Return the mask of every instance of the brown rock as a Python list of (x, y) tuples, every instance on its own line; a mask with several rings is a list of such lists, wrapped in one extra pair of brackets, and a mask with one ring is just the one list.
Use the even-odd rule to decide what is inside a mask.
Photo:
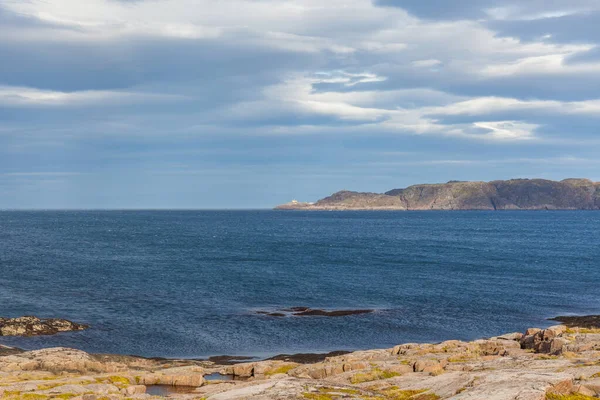
[(596, 391), (589, 388), (584, 385), (578, 385), (574, 388), (574, 392), (582, 395), (591, 397), (595, 397), (597, 393)]
[(244, 364), (239, 364), (235, 365), (232, 367), (233, 375), (240, 377), (252, 377), (255, 364), (256, 363), (242, 363)]
[(568, 341), (562, 338), (558, 338), (553, 339), (550, 343), (549, 353), (553, 355), (557, 355), (562, 354), (564, 350), (569, 343)]
[(347, 363), (343, 364), (343, 368), (344, 372), (359, 370), (366, 369), (370, 367), (370, 364), (367, 362), (350, 362), (352, 363)]
[(525, 336), (529, 336), (534, 335), (542, 330), (538, 328), (530, 328), (526, 330), (525, 335)]
[(582, 384), (587, 389), (594, 392), (596, 395), (600, 395), (600, 378), (597, 378), (586, 381)]
[(570, 394), (573, 390), (574, 385), (573, 384), (573, 379), (570, 378), (566, 378), (561, 381), (554, 384), (553, 385), (547, 392), (548, 393), (563, 395)]
[(395, 346), (391, 351), (392, 356), (393, 355), (402, 355), (406, 354), (409, 350), (412, 350), (416, 348), (418, 348), (422, 345), (415, 343), (409, 343), (407, 344), (403, 344)]
[(127, 396), (132, 396), (138, 394), (142, 394), (146, 393), (146, 386), (142, 385), (132, 385), (122, 389), (122, 393)]
[(479, 345), (483, 356), (491, 356), (498, 355), (503, 356), (508, 355), (512, 351), (521, 349), (520, 343), (515, 341), (509, 340), (488, 340), (483, 343)]
[(556, 325), (558, 326), (553, 326), (548, 328), (543, 331), (543, 339), (544, 341), (548, 341), (565, 333), (567, 329), (567, 327), (563, 325)]
[(503, 335), (497, 337), (497, 339), (502, 340), (520, 341), (523, 338), (524, 334), (519, 332), (514, 332), (516, 333), (512, 333)]
[(415, 362), (413, 367), (415, 372), (429, 372), (436, 371), (445, 366), (447, 362), (443, 363), (436, 359), (420, 359)]

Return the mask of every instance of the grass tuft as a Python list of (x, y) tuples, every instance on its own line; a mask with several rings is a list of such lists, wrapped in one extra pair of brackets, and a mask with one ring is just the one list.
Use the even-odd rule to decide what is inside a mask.
[(376, 368), (368, 372), (362, 373), (358, 373), (351, 377), (351, 383), (356, 384), (391, 378), (396, 377), (401, 375), (400, 373), (386, 370), (383, 370)]

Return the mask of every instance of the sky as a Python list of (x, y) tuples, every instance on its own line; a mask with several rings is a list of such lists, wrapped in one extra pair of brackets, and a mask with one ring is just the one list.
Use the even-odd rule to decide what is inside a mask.
[(380, 192), (420, 183), (519, 178), (561, 179), (579, 177), (600, 181), (600, 0), (50, 0), (0, 0), (0, 209), (107, 208), (268, 208), (291, 200), (314, 201), (341, 189)]

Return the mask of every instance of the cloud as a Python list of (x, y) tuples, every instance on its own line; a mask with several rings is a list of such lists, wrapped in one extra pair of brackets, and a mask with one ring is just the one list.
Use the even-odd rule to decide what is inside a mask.
[(534, 138), (534, 131), (539, 127), (538, 125), (525, 123), (518, 121), (493, 121), (489, 122), (475, 122), (474, 126), (481, 129), (489, 131), (485, 135), (498, 140), (530, 140)]
[(117, 91), (93, 91), (63, 92), (37, 89), (33, 88), (20, 87), (0, 86), (0, 105), (8, 107), (49, 106), (60, 106), (83, 107), (96, 106), (100, 105), (121, 106), (129, 104), (139, 104), (159, 102), (181, 101), (186, 100), (186, 96), (181, 95), (159, 94), (152, 93)]
[(428, 68), (435, 67), (440, 65), (443, 63), (439, 60), (435, 59), (429, 59), (425, 60), (421, 60), (413, 61), (412, 63), (415, 67), (419, 67)]
[[(313, 194), (328, 194), (334, 176), (356, 189), (377, 189), (367, 176), (378, 176), (383, 189), (424, 180), (499, 178), (493, 174), (519, 175), (518, 164), (532, 170), (528, 159), (554, 159), (567, 153), (577, 159), (590, 159), (600, 148), (596, 130), (600, 108), (600, 33), (600, 6), (596, 0), (551, 1), (543, 0), (468, 0), (457, 2), (434, 0), (151, 0), (129, 1), (107, 0), (0, 0), (0, 170), (8, 173), (68, 171), (89, 173), (105, 188), (106, 195), (83, 183), (82, 176), (62, 176), (66, 190), (85, 186), (94, 196), (79, 195), (86, 202), (108, 201), (119, 190), (127, 189), (126, 177), (151, 198), (170, 200), (151, 188), (155, 184), (144, 171), (180, 171), (181, 180), (160, 182), (185, 198), (201, 199), (184, 171), (201, 171), (204, 192), (214, 186), (226, 192), (243, 181), (256, 183), (249, 191), (258, 200), (258, 191), (276, 181), (285, 201), (296, 188), (288, 176), (303, 176), (303, 168), (321, 180), (322, 186), (311, 186), (307, 171), (303, 183)], [(352, 165), (375, 165), (377, 151), (396, 151), (408, 163), (411, 154), (431, 163), (409, 170), (392, 169), (345, 173)], [(507, 157), (516, 162), (486, 169), (482, 159)], [(548, 163), (533, 171), (545, 176), (560, 173)], [(560, 166), (589, 173), (582, 163), (564, 163)], [(462, 166), (483, 165), (468, 176)], [(9, 180), (14, 183), (27, 176), (13, 175)], [(24, 194), (12, 202), (28, 200)], [(65, 201), (57, 191), (55, 201)]]
[(551, 55), (541, 56), (523, 58), (513, 62), (486, 66), (482, 71), (483, 75), (498, 77), (499, 76), (530, 75), (538, 75), (545, 74), (549, 75), (586, 74), (590, 74), (600, 76), (600, 61), (595, 63), (586, 63), (568, 64), (565, 62), (568, 55), (555, 54)]
[(402, 8), (419, 17), (430, 19), (444, 19), (448, 20), (457, 19), (476, 19), (487, 18), (505, 20), (533, 20), (559, 17), (569, 15), (585, 13), (600, 9), (600, 5), (594, 0), (573, 0), (566, 2), (559, 0), (555, 1), (539, 0), (464, 0), (452, 2), (441, 0), (430, 0), (426, 1), (416, 0), (375, 0), (376, 5)]

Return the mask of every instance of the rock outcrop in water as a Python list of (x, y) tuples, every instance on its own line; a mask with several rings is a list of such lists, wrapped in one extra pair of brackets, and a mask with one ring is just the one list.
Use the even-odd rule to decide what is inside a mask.
[(600, 184), (586, 179), (567, 179), (559, 182), (539, 179), (514, 179), (514, 180), (483, 182), (464, 182), (454, 181), (443, 184), (426, 184), (411, 186), (404, 189), (394, 189), (383, 194), (342, 191), (314, 203), (289, 203), (275, 208), (282, 210), (596, 210), (600, 209)]
[(237, 399), (275, 400), (294, 399), (332, 400), (341, 399), (398, 400), (432, 400), (443, 399), (466, 400), (592, 400), (600, 396), (600, 329), (568, 328), (564, 325), (545, 329), (529, 329), (525, 334), (516, 333), (469, 342), (452, 340), (437, 344), (402, 344), (389, 349), (371, 350), (331, 356), (315, 363), (301, 364), (295, 362), (270, 360), (225, 366), (206, 361), (150, 359), (126, 356), (93, 355), (77, 350), (59, 348), (0, 355), (0, 397), (4, 400), (102, 400), (151, 399), (154, 395), (169, 392), (172, 399), (199, 399), (214, 400)]
[(62, 319), (42, 319), (32, 316), (24, 316), (26, 317), (12, 318), (0, 318), (0, 336), (29, 336), (52, 335), (56, 334), (60, 332), (79, 331), (87, 329), (89, 326)]
[(589, 316), (561, 316), (553, 318), (551, 320), (560, 322), (566, 325), (571, 327), (596, 328), (600, 328), (600, 315), (593, 315)]
[(277, 317), (296, 316), (305, 317), (309, 316), (324, 317), (341, 317), (373, 313), (376, 310), (370, 309), (353, 310), (349, 309), (341, 310), (331, 310), (313, 309), (306, 307), (293, 307), (286, 309), (281, 309), (274, 311), (257, 311), (256, 314)]

